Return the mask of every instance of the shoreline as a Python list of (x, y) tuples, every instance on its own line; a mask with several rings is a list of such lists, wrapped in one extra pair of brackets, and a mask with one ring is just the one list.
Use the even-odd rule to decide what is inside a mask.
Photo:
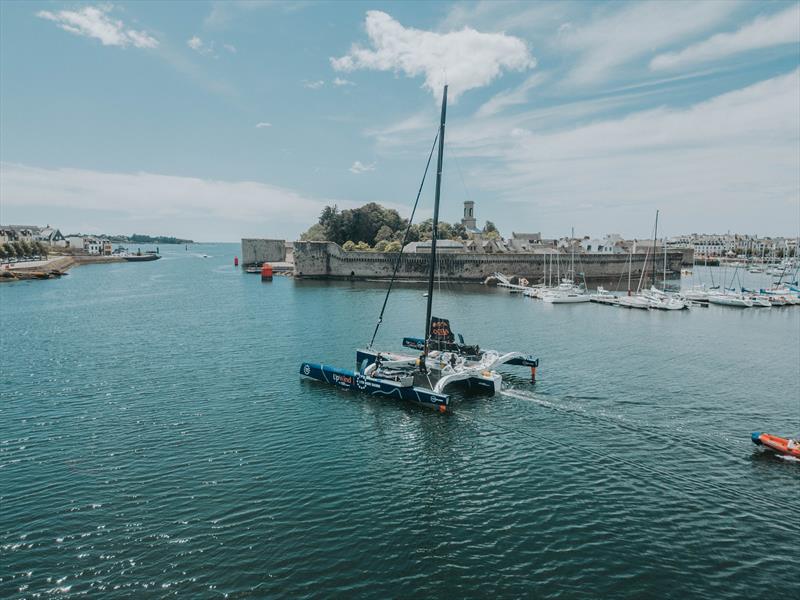
[(42, 280), (58, 278), (67, 273), (72, 267), (87, 264), (104, 264), (126, 262), (124, 258), (112, 256), (94, 256), (90, 255), (80, 256), (60, 255), (47, 261), (43, 264), (27, 267), (11, 267), (5, 263), (0, 270), (0, 282), (10, 282), (32, 280)]

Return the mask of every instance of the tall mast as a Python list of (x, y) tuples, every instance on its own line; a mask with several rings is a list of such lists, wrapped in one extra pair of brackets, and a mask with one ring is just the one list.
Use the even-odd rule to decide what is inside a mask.
[(657, 210), (656, 213), (654, 233), (653, 244), (654, 255), (652, 273), (652, 286), (655, 287), (656, 283), (656, 269), (655, 254), (657, 235), (658, 222), (659, 210)]
[(424, 355), (428, 354), (428, 341), (430, 336), (434, 282), (435, 269), (436, 263), (436, 246), (438, 234), (438, 221), (441, 183), (443, 166), (443, 156), (448, 85), (444, 85), (440, 124), (437, 169), (434, 209), (432, 227), (431, 254), (427, 304), (425, 328), (425, 342)]

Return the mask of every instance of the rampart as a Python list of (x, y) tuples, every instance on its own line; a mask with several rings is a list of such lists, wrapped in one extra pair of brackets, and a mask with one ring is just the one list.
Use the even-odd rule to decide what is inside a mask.
[(242, 262), (245, 266), (264, 263), (262, 262), (283, 262), (286, 258), (286, 245), (285, 240), (261, 239), (241, 239)]
[[(294, 242), (294, 276), (306, 278), (356, 279), (387, 279), (391, 277), (397, 254), (359, 251), (346, 252), (338, 245), (331, 242)], [(545, 254), (523, 253), (482, 254), (478, 253), (443, 253), (437, 255), (437, 272), (443, 280), (467, 282), (481, 282), (495, 272), (524, 277), (533, 283), (541, 281), (550, 268), (550, 258)], [(646, 253), (630, 254), (576, 254), (574, 258), (575, 273), (585, 273), (586, 279), (601, 280), (627, 276), (630, 261), (632, 278), (638, 279), (645, 264)], [(430, 254), (408, 254), (401, 257), (398, 278), (410, 280), (423, 280), (427, 277), (430, 261)], [(683, 251), (668, 251), (667, 256), (667, 274), (678, 274), (685, 259)], [(553, 263), (552, 272), (555, 281), (557, 271), (564, 275), (570, 264), (570, 255), (561, 253), (557, 257), (559, 268)], [(660, 274), (663, 269), (663, 253), (656, 256), (656, 271)], [(647, 272), (652, 273), (653, 259), (652, 255), (647, 258)]]

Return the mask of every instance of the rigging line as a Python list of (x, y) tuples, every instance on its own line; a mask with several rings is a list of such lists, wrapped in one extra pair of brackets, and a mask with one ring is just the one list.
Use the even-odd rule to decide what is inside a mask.
[(393, 271), (380, 314), (377, 321), (368, 349), (372, 348), (376, 336), (382, 321), (391, 291), (397, 274), (404, 249), (406, 244), (426, 178), (439, 135), (439, 131), (437, 128), (437, 133), (433, 142), (416, 198), (403, 238), (400, 251), (398, 252)]
[(452, 155), (455, 160), (456, 167), (464, 189), (465, 195), (467, 200), (471, 200), (470, 196), (469, 191), (465, 183), (462, 172), (460, 168), (460, 164), (456, 154), (452, 152)]

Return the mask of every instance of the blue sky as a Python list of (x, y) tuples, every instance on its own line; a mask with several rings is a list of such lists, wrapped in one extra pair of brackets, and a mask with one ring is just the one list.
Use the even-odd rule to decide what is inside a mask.
[(647, 235), (658, 207), (665, 233), (735, 231), (794, 236), (800, 229), (800, 9), (797, 2), (465, 2), (461, 3), (321, 2), (0, 2), (0, 223), (57, 224), (63, 231), (169, 234), (209, 241), (232, 241), (251, 236), (296, 238), (328, 203), (349, 207), (376, 200), (408, 214), (436, 128), (441, 83), (448, 81), (454, 102), (449, 106), (442, 219), (458, 220), (463, 200), (475, 200), (479, 222), (490, 218), (503, 231), (540, 231), (551, 237), (569, 233)]

